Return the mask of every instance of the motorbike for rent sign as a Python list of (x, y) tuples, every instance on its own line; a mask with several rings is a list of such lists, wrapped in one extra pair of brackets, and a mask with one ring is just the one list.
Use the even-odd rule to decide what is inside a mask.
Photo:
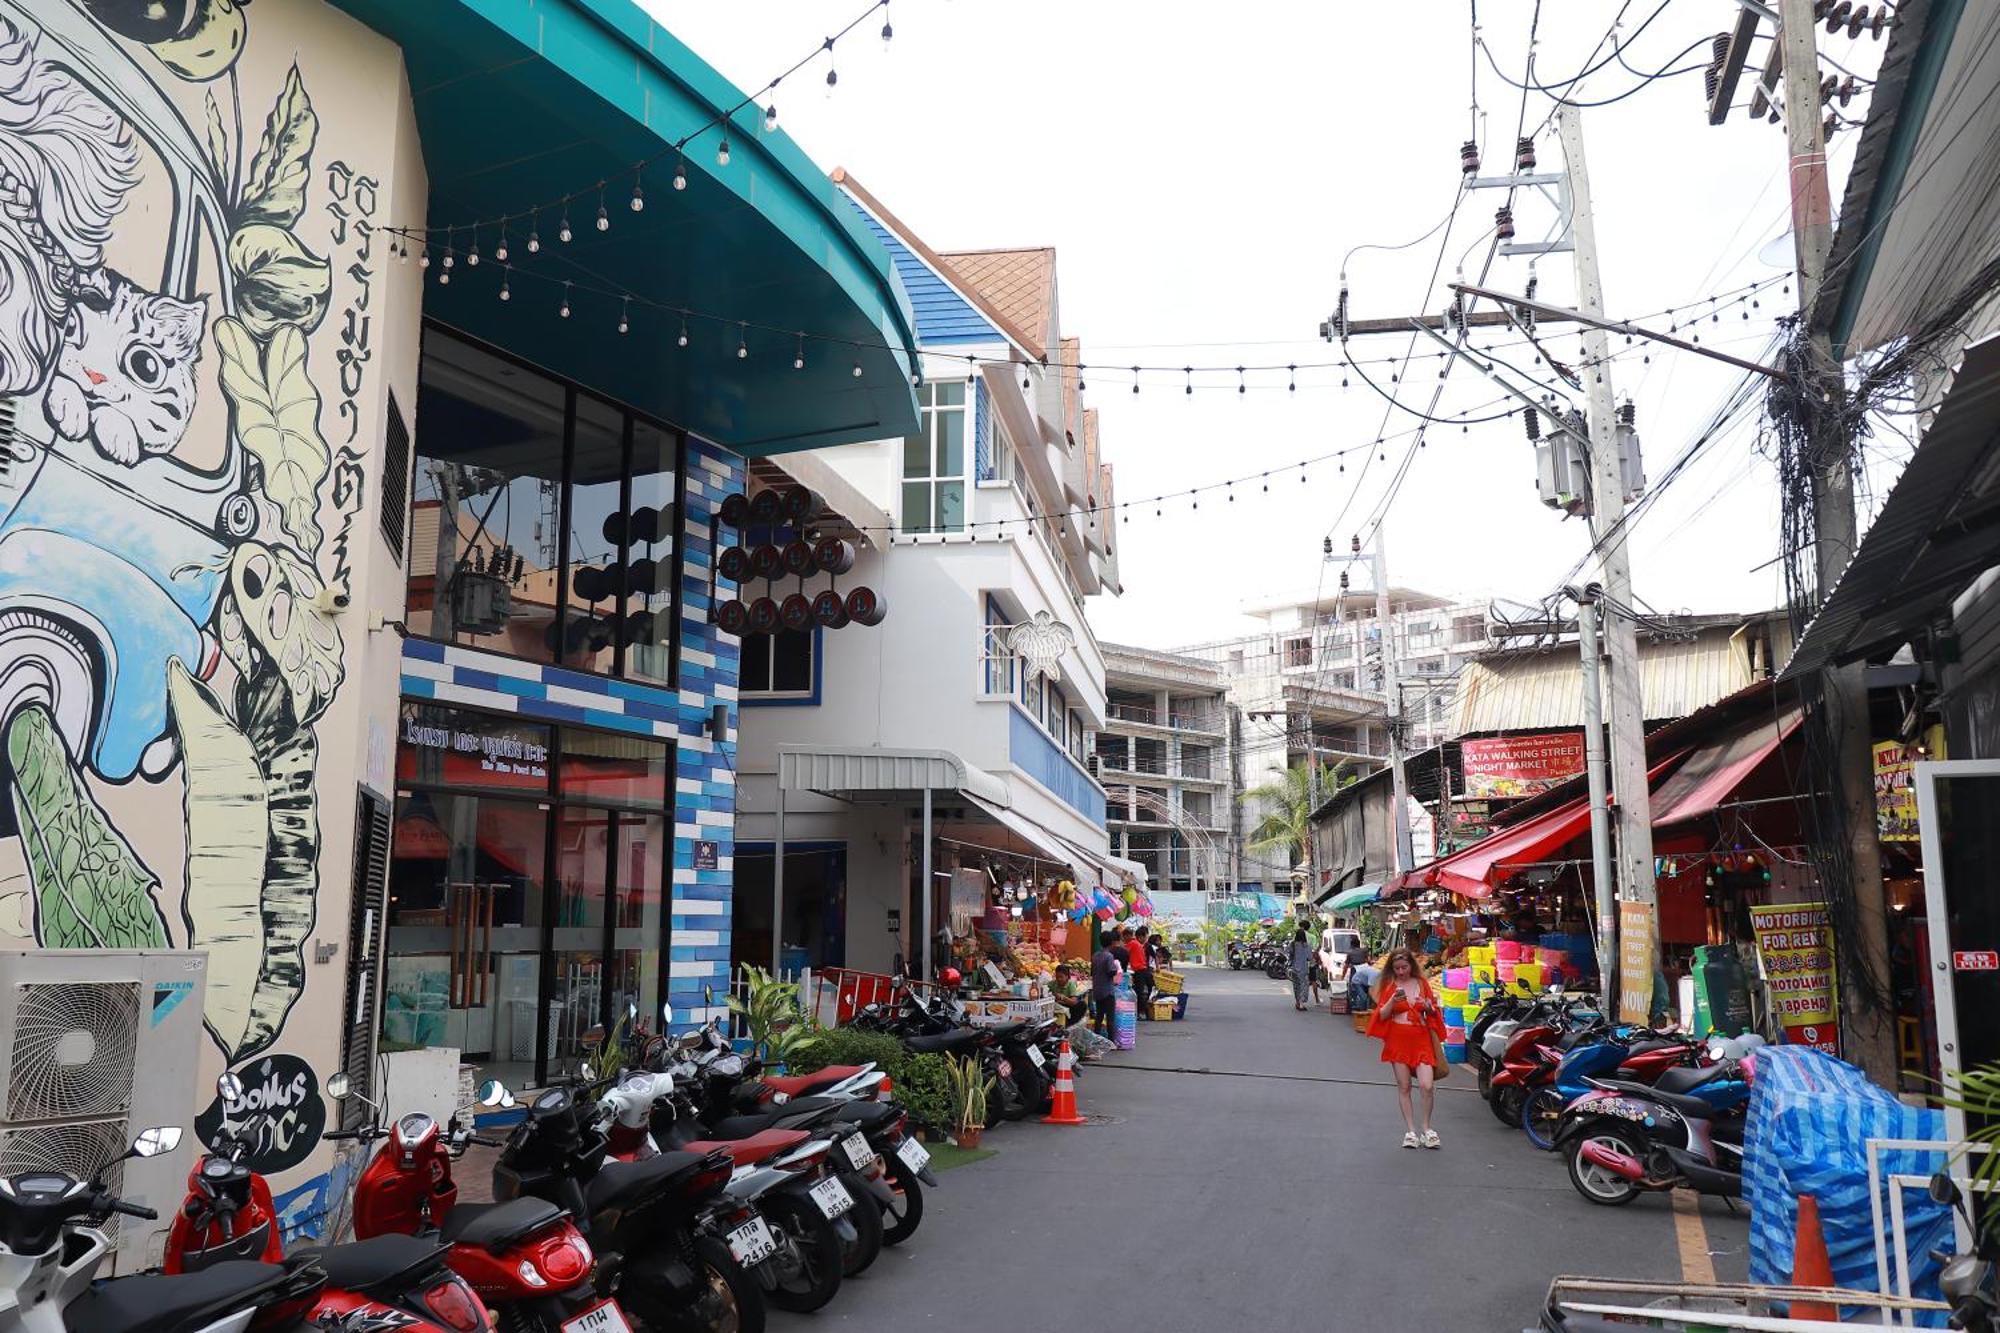
[(1582, 731), (1469, 739), (1461, 742), (1461, 765), (1469, 799), (1508, 799), (1524, 797), (1545, 791), (1583, 772), (1585, 764), (1584, 740)]
[(1837, 989), (1832, 929), (1825, 903), (1814, 902), (1750, 907), (1751, 922), (1774, 1013), (1783, 1026), (1788, 1043), (1810, 1045), (1833, 1054), (1838, 1054)]

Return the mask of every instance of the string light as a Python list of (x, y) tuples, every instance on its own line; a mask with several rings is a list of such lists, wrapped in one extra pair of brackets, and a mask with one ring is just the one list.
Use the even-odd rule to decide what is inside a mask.
[(764, 132), (768, 134), (775, 133), (779, 123), (777, 110), (774, 99), (765, 107), (763, 119)]
[(889, 51), (893, 35), (893, 29), (889, 20), (885, 0), (884, 9), (884, 23), (879, 33), (885, 54)]
[(747, 340), (747, 323), (739, 323), (739, 345), (736, 353), (737, 359), (747, 359), (748, 355)]
[(500, 225), (498, 239), (495, 250), (495, 260), (505, 265), (509, 259), (509, 249), (507, 241), (507, 225), (508, 219), (503, 218)]
[(823, 42), (823, 47), (827, 54), (829, 65), (825, 78), (826, 96), (830, 98), (834, 89), (838, 82), (838, 73), (833, 64), (834, 37), (826, 37)]
[(623, 305), (622, 303), (617, 329), (619, 334), (624, 335), (629, 332), (629, 298), (626, 299)]
[(677, 164), (671, 183), (674, 191), (685, 191), (687, 184), (686, 165), (685, 156), (682, 155)]
[(565, 320), (571, 317), (571, 308), (569, 296), (571, 284), (567, 280), (564, 284), (564, 294), (558, 315)]
[(801, 331), (799, 337), (793, 365), (794, 370), (801, 370), (805, 367), (804, 346), (804, 336)]
[(609, 231), (610, 225), (609, 217), (604, 199), (604, 186), (600, 182), (599, 191), (599, 202), (596, 215), (596, 228), (600, 233)]
[(689, 337), (685, 315), (683, 315), (677, 340), (677, 347), (686, 348), (689, 344)]
[(567, 203), (565, 202), (558, 230), (558, 237), (560, 241), (566, 244), (572, 241), (573, 234), (569, 219)]
[(475, 228), (466, 259), (468, 267), (477, 267), (480, 262), (477, 233)]
[(720, 141), (716, 157), (718, 167), (727, 167), (730, 162), (730, 145), (726, 133)]
[(635, 177), (633, 190), (629, 203), (630, 211), (635, 213), (642, 212), (644, 208), (643, 182), (642, 181), (643, 165), (635, 167)]
[(530, 254), (538, 253), (541, 248), (538, 231), (539, 208), (531, 210), (531, 225), (527, 245), (527, 249)]
[(498, 292), (498, 299), (503, 302), (511, 301), (511, 291), (508, 279), (508, 272), (503, 272), (502, 282)]
[(857, 359), (852, 366), (852, 376), (858, 379), (863, 376), (863, 367)]

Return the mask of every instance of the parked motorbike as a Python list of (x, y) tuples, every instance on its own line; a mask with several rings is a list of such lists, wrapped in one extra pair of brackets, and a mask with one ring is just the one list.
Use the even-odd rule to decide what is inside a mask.
[[(734, 1142), (692, 1139), (676, 1145), (676, 1150), (704, 1155), (717, 1151), (727, 1151), (735, 1168), (724, 1193), (742, 1207), (727, 1221), (739, 1225), (753, 1214), (768, 1223), (777, 1241), (772, 1254), (752, 1267), (770, 1305), (803, 1313), (823, 1307), (838, 1292), (843, 1274), (843, 1255), (859, 1236), (851, 1219), (856, 1199), (826, 1163), (832, 1141), (802, 1132), (773, 1131)], [(673, 1075), (635, 1071), (624, 1075), (597, 1103), (607, 1119), (607, 1153), (621, 1162), (642, 1162), (660, 1154), (650, 1128), (661, 1102), (672, 1111)]]
[(2000, 1284), (1996, 1284), (1996, 1268), (2000, 1268), (2000, 1239), (1991, 1228), (1981, 1228), (1974, 1220), (1957, 1185), (1948, 1171), (1940, 1171), (1930, 1178), (1928, 1193), (1932, 1200), (1955, 1210), (1974, 1242), (1971, 1253), (1956, 1256), (1933, 1250), (1931, 1257), (1942, 1263), (1939, 1279), (1941, 1295), (1952, 1306), (1951, 1327), (1974, 1333), (2000, 1333)]
[[(639, 1163), (607, 1158), (607, 1135), (600, 1124), (595, 1095), (604, 1085), (555, 1086), (537, 1096), (507, 1139), (493, 1173), (495, 1199), (539, 1198), (560, 1205), (579, 1221), (598, 1257), (597, 1288), (651, 1328), (719, 1333), (762, 1333), (766, 1309), (761, 1286), (745, 1270), (769, 1257), (778, 1243), (763, 1218), (752, 1216), (723, 1232), (716, 1214), (740, 1212), (724, 1192), (735, 1165), (727, 1153), (666, 1152)], [(514, 1100), (500, 1084), (490, 1080), (480, 1088), (480, 1104), (500, 1107)]]
[[(323, 1284), (312, 1306), (312, 1322), (347, 1321), (354, 1326), (408, 1329), (418, 1333), (476, 1333), (489, 1327), (489, 1310), (470, 1285), (448, 1265), (446, 1247), (431, 1240), (402, 1235), (382, 1235), (343, 1244), (301, 1249), (292, 1258), (317, 1267)], [(242, 1163), (250, 1145), (225, 1119), (188, 1178), (188, 1192), (169, 1230), (161, 1263), (165, 1273), (198, 1273), (247, 1261), (284, 1263), (281, 1232), (267, 1181)], [(244, 1090), (238, 1075), (225, 1072), (216, 1083), (224, 1104), (240, 1101)], [(266, 1314), (252, 1322), (258, 1328), (288, 1328), (291, 1322)], [(620, 1324), (592, 1326), (592, 1333), (616, 1333)]]
[(1534, 1056), (1543, 1066), (1523, 1079), (1529, 1090), (1521, 1108), (1519, 1122), (1531, 1144), (1543, 1151), (1554, 1151), (1556, 1127), (1566, 1106), (1591, 1091), (1590, 1079), (1605, 1076), (1652, 1085), (1672, 1069), (1702, 1063), (1705, 1047), (1691, 1039), (1639, 1029), (1607, 1026), (1584, 1031), (1566, 1052), (1551, 1046), (1537, 1046)]
[[(382, 1107), (360, 1096), (370, 1115), (357, 1129), (330, 1131), (324, 1138), (382, 1144), (361, 1173), (354, 1190), (354, 1232), (359, 1239), (399, 1234), (435, 1239), (448, 1246), (444, 1263), (461, 1276), (513, 1333), (627, 1333), (631, 1326), (615, 1298), (597, 1294), (591, 1278), (596, 1255), (566, 1210), (546, 1200), (530, 1198), (484, 1204), (459, 1202), (451, 1164), (471, 1145), (499, 1147), (502, 1141), (476, 1135), (463, 1110), (445, 1125), (427, 1114), (407, 1114), (385, 1127)], [(344, 1073), (328, 1078), (326, 1091), (336, 1102), (357, 1096)]]
[(1754, 1078), (1753, 1056), (1696, 1069), (1670, 1069), (1655, 1086), (1617, 1079), (1592, 1079), (1592, 1090), (1564, 1110), (1555, 1135), (1573, 1186), (1588, 1200), (1608, 1207), (1629, 1203), (1641, 1193), (1683, 1188), (1726, 1198), (1741, 1197), (1742, 1115), (1721, 1113), (1694, 1090), (1713, 1083), (1739, 1084), (1744, 1105)]

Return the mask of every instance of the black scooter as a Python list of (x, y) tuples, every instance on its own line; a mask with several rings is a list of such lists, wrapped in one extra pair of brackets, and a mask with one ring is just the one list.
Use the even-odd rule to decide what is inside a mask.
[(1942, 1264), (1939, 1280), (1942, 1297), (1952, 1306), (1951, 1327), (1973, 1333), (2000, 1333), (2000, 1284), (1996, 1284), (1996, 1261), (2000, 1261), (2000, 1239), (1991, 1227), (1981, 1228), (1974, 1220), (1957, 1185), (1948, 1171), (1941, 1171), (1931, 1177), (1928, 1190), (1931, 1200), (1955, 1209), (1975, 1242), (1971, 1253), (1955, 1256), (1935, 1250), (1931, 1256)]
[[(1594, 1091), (1572, 1103), (1558, 1121), (1554, 1138), (1575, 1189), (1591, 1202), (1612, 1207), (1630, 1202), (1642, 1193), (1685, 1188), (1730, 1200), (1742, 1197), (1743, 1116), (1733, 1113), (1719, 1116), (1713, 1105), (1699, 1097), (1627, 1080), (1590, 1079)], [(1743, 1078), (1742, 1066), (1734, 1060), (1689, 1073), (1700, 1080)]]

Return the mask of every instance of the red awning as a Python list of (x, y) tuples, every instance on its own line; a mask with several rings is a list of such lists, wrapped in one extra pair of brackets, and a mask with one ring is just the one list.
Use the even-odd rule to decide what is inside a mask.
[[(1462, 850), (1390, 879), (1381, 896), (1385, 899), (1430, 888), (1441, 888), (1471, 899), (1486, 899), (1516, 869), (1560, 858), (1554, 855), (1589, 829), (1588, 798), (1577, 798), (1524, 822), (1502, 830)], [(1672, 769), (1686, 751), (1677, 751), (1651, 768), (1648, 784), (1658, 788), (1662, 774)]]
[(1545, 860), (1589, 828), (1588, 799), (1576, 799), (1514, 827), (1498, 832), (1467, 848), (1424, 866), (1392, 878), (1381, 896), (1385, 898), (1429, 888), (1443, 888), (1468, 898), (1483, 899), (1492, 896), (1496, 881), (1505, 876), (1494, 872), (1502, 865), (1525, 865)]
[(1794, 707), (1774, 719), (1764, 718), (1695, 749), (1673, 775), (1659, 784), (1652, 801), (1654, 826), (1659, 827), (1705, 816), (1713, 812), (1800, 724), (1802, 714)]

